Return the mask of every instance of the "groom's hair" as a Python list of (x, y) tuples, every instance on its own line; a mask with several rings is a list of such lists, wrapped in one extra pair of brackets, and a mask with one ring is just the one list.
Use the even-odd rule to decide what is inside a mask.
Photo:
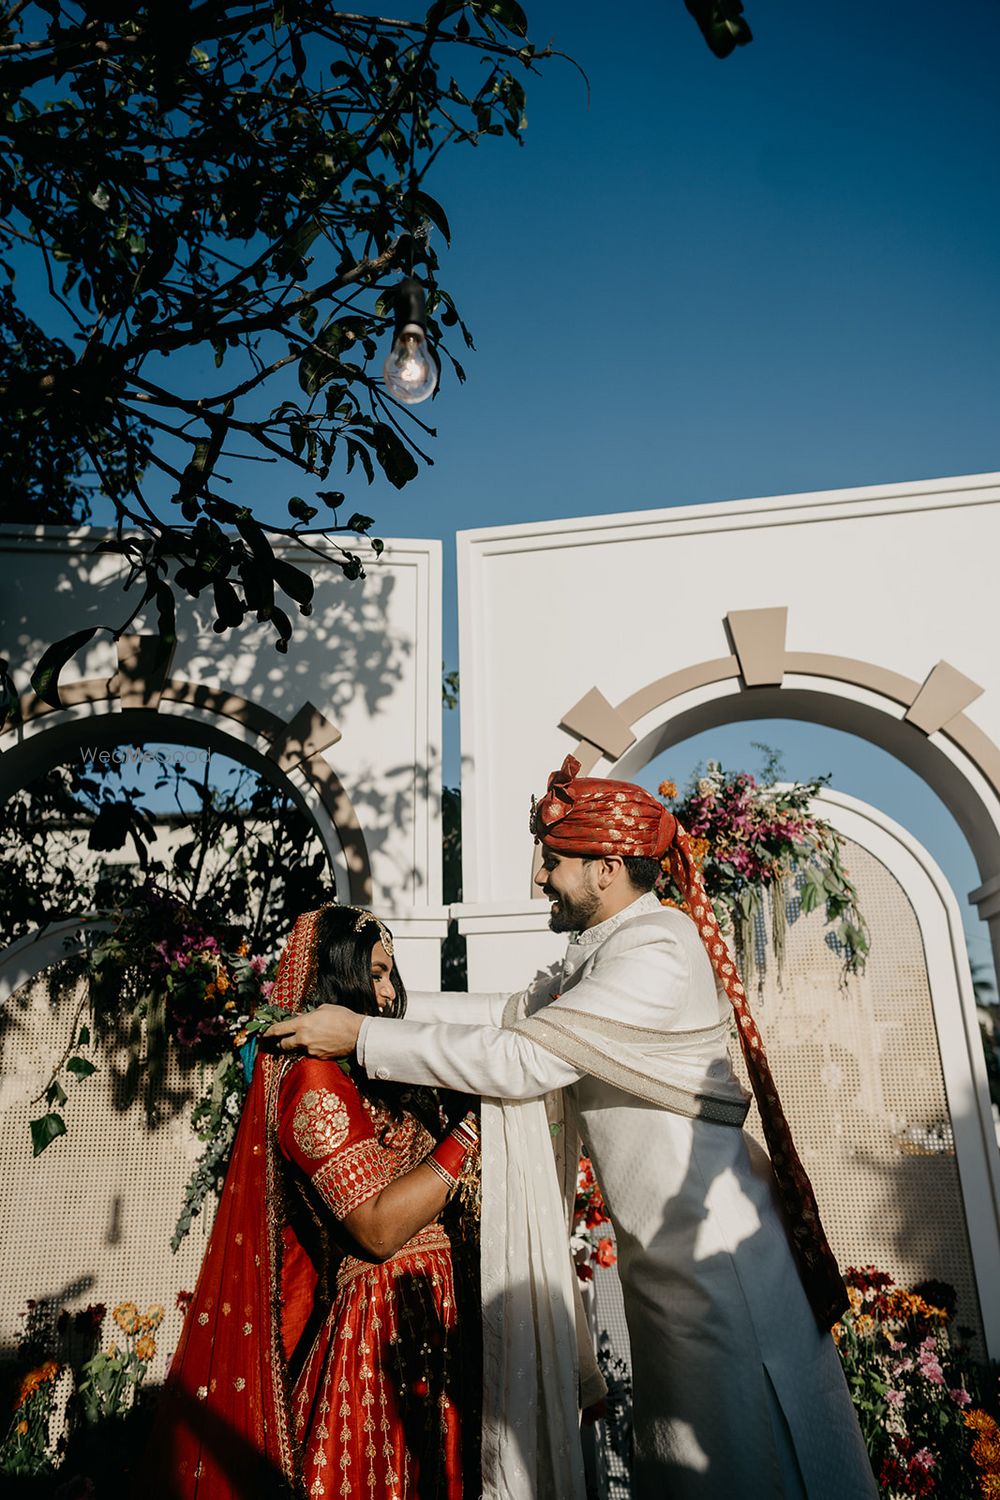
[[(634, 855), (623, 857), (623, 864), (634, 888), (643, 893), (652, 890), (661, 872), (661, 861), (654, 857)], [(604, 856), (599, 855), (583, 856), (587, 863)]]

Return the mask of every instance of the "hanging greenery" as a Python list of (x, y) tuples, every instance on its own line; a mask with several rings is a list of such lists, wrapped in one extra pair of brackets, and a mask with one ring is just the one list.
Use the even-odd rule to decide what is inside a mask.
[[(673, 782), (663, 781), (658, 790), (689, 835), (721, 924), (732, 934), (745, 981), (749, 985), (759, 972), (761, 920), (769, 906), (771, 949), (780, 978), (785, 954), (789, 900), (796, 899), (804, 915), (822, 907), (843, 958), (844, 975), (862, 973), (870, 946), (869, 929), (841, 857), (842, 841), (835, 829), (811, 810), (813, 800), (830, 779), (823, 776), (803, 784), (780, 781), (780, 761), (775, 753), (765, 748), (767, 757), (759, 780), (747, 772), (727, 772), (719, 762), (709, 761), (704, 771), (695, 774), (682, 796)], [(664, 904), (683, 904), (667, 870), (663, 872), (657, 889)]]

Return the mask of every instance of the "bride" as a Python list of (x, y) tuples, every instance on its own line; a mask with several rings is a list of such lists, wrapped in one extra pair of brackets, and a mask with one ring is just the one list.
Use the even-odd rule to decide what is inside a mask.
[[(481, 1371), (462, 1367), (459, 1319), (472, 1316), (456, 1304), (451, 1235), (441, 1217), (456, 1187), (478, 1169), (478, 1130), (472, 1113), (444, 1134), (441, 1108), (433, 1091), (374, 1081), (332, 1062), (261, 1054), (257, 1058), (215, 1224), (160, 1405), (148, 1472), (154, 1492), (178, 1500), (261, 1500), (273, 1493), (374, 1500), (460, 1500), (463, 1494), (461, 1421), (478, 1402)], [(272, 1001), (292, 1011), (334, 995), (362, 1013), (402, 1016), (407, 1004), (388, 929), (366, 909), (333, 905), (299, 917), (282, 955)]]

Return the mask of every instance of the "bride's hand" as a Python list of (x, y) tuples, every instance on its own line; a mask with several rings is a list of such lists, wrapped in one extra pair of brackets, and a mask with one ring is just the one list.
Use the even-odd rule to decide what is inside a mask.
[(318, 1059), (333, 1059), (345, 1056), (352, 1052), (356, 1045), (362, 1018), (355, 1012), (334, 1004), (324, 1004), (311, 1011), (277, 1022), (262, 1033), (262, 1039), (274, 1044), (282, 1051), (297, 1051)]

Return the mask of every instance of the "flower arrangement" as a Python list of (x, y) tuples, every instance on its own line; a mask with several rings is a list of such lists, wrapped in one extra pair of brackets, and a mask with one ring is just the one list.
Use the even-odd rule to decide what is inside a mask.
[(570, 1248), (578, 1277), (585, 1282), (593, 1279), (593, 1265), (608, 1267), (616, 1263), (617, 1258), (613, 1239), (607, 1232), (610, 1221), (601, 1190), (594, 1175), (592, 1164), (586, 1155), (580, 1155)]
[(19, 1340), (21, 1361), (32, 1365), (19, 1381), (11, 1424), (0, 1446), (0, 1475), (21, 1477), (50, 1475), (62, 1468), (74, 1438), (80, 1439), (109, 1421), (120, 1422), (131, 1414), (157, 1347), (155, 1335), (164, 1317), (164, 1306), (154, 1305), (142, 1313), (134, 1302), (120, 1302), (110, 1314), (118, 1330), (106, 1349), (99, 1348), (107, 1309), (102, 1303), (71, 1313), (63, 1307), (56, 1316), (54, 1303), (32, 1301), (23, 1315), (24, 1327)]
[[(30, 1122), (35, 1156), (67, 1130), (61, 1110), (68, 1098), (64, 1084), (93, 1075), (98, 1067), (91, 1054), (95, 1040), (109, 1040), (126, 1045), (130, 1061), (124, 1083), (145, 1098), (147, 1118), (156, 1123), (169, 1042), (177, 1044), (183, 1062), (226, 1066), (233, 1059), (232, 1041), (267, 1001), (273, 987), (274, 964), (267, 956), (251, 953), (248, 941), (228, 926), (208, 924), (174, 898), (154, 887), (145, 887), (135, 905), (106, 917), (92, 929), (84, 961), (90, 1017), (84, 1024), (82, 1005), (73, 1018), (70, 1041), (39, 1099), (45, 1098), (50, 1113)], [(214, 1098), (212, 1087), (197, 1108), (211, 1117)]]
[(113, 1309), (112, 1317), (122, 1336), (122, 1343), (115, 1339), (83, 1365), (77, 1388), (77, 1395), (86, 1423), (93, 1425), (103, 1420), (118, 1418), (133, 1407), (157, 1347), (154, 1335), (164, 1318), (164, 1306), (152, 1305), (142, 1314), (134, 1302), (122, 1302)]
[(996, 1426), (989, 1414), (973, 1406), (969, 1375), (960, 1345), (953, 1344), (948, 1328), (955, 1310), (955, 1291), (942, 1282), (926, 1283), (909, 1291), (894, 1284), (891, 1276), (871, 1266), (845, 1272), (851, 1306), (833, 1330), (882, 1496), (889, 1500), (904, 1496), (1000, 1496), (1000, 1448)]
[[(728, 773), (719, 762), (709, 761), (703, 774), (695, 776), (682, 796), (672, 781), (660, 783), (659, 792), (690, 836), (694, 853), (721, 924), (732, 933), (745, 982), (750, 983), (758, 965), (757, 923), (768, 897), (771, 917), (771, 941), (779, 975), (784, 958), (789, 887), (794, 884), (804, 914), (822, 906), (843, 954), (846, 973), (862, 972), (869, 949), (868, 926), (859, 908), (858, 894), (841, 862), (841, 838), (827, 822), (810, 813), (810, 803), (829, 778), (790, 784), (779, 782), (780, 763), (774, 751), (769, 751), (759, 780), (747, 772)], [(683, 904), (666, 866), (657, 888), (664, 904)]]
[(62, 1367), (55, 1359), (47, 1359), (24, 1375), (19, 1386), (13, 1417), (8, 1431), (0, 1447), (0, 1474), (20, 1477), (37, 1476), (51, 1472), (53, 1468), (53, 1442), (50, 1430), (54, 1407), (56, 1382)]

